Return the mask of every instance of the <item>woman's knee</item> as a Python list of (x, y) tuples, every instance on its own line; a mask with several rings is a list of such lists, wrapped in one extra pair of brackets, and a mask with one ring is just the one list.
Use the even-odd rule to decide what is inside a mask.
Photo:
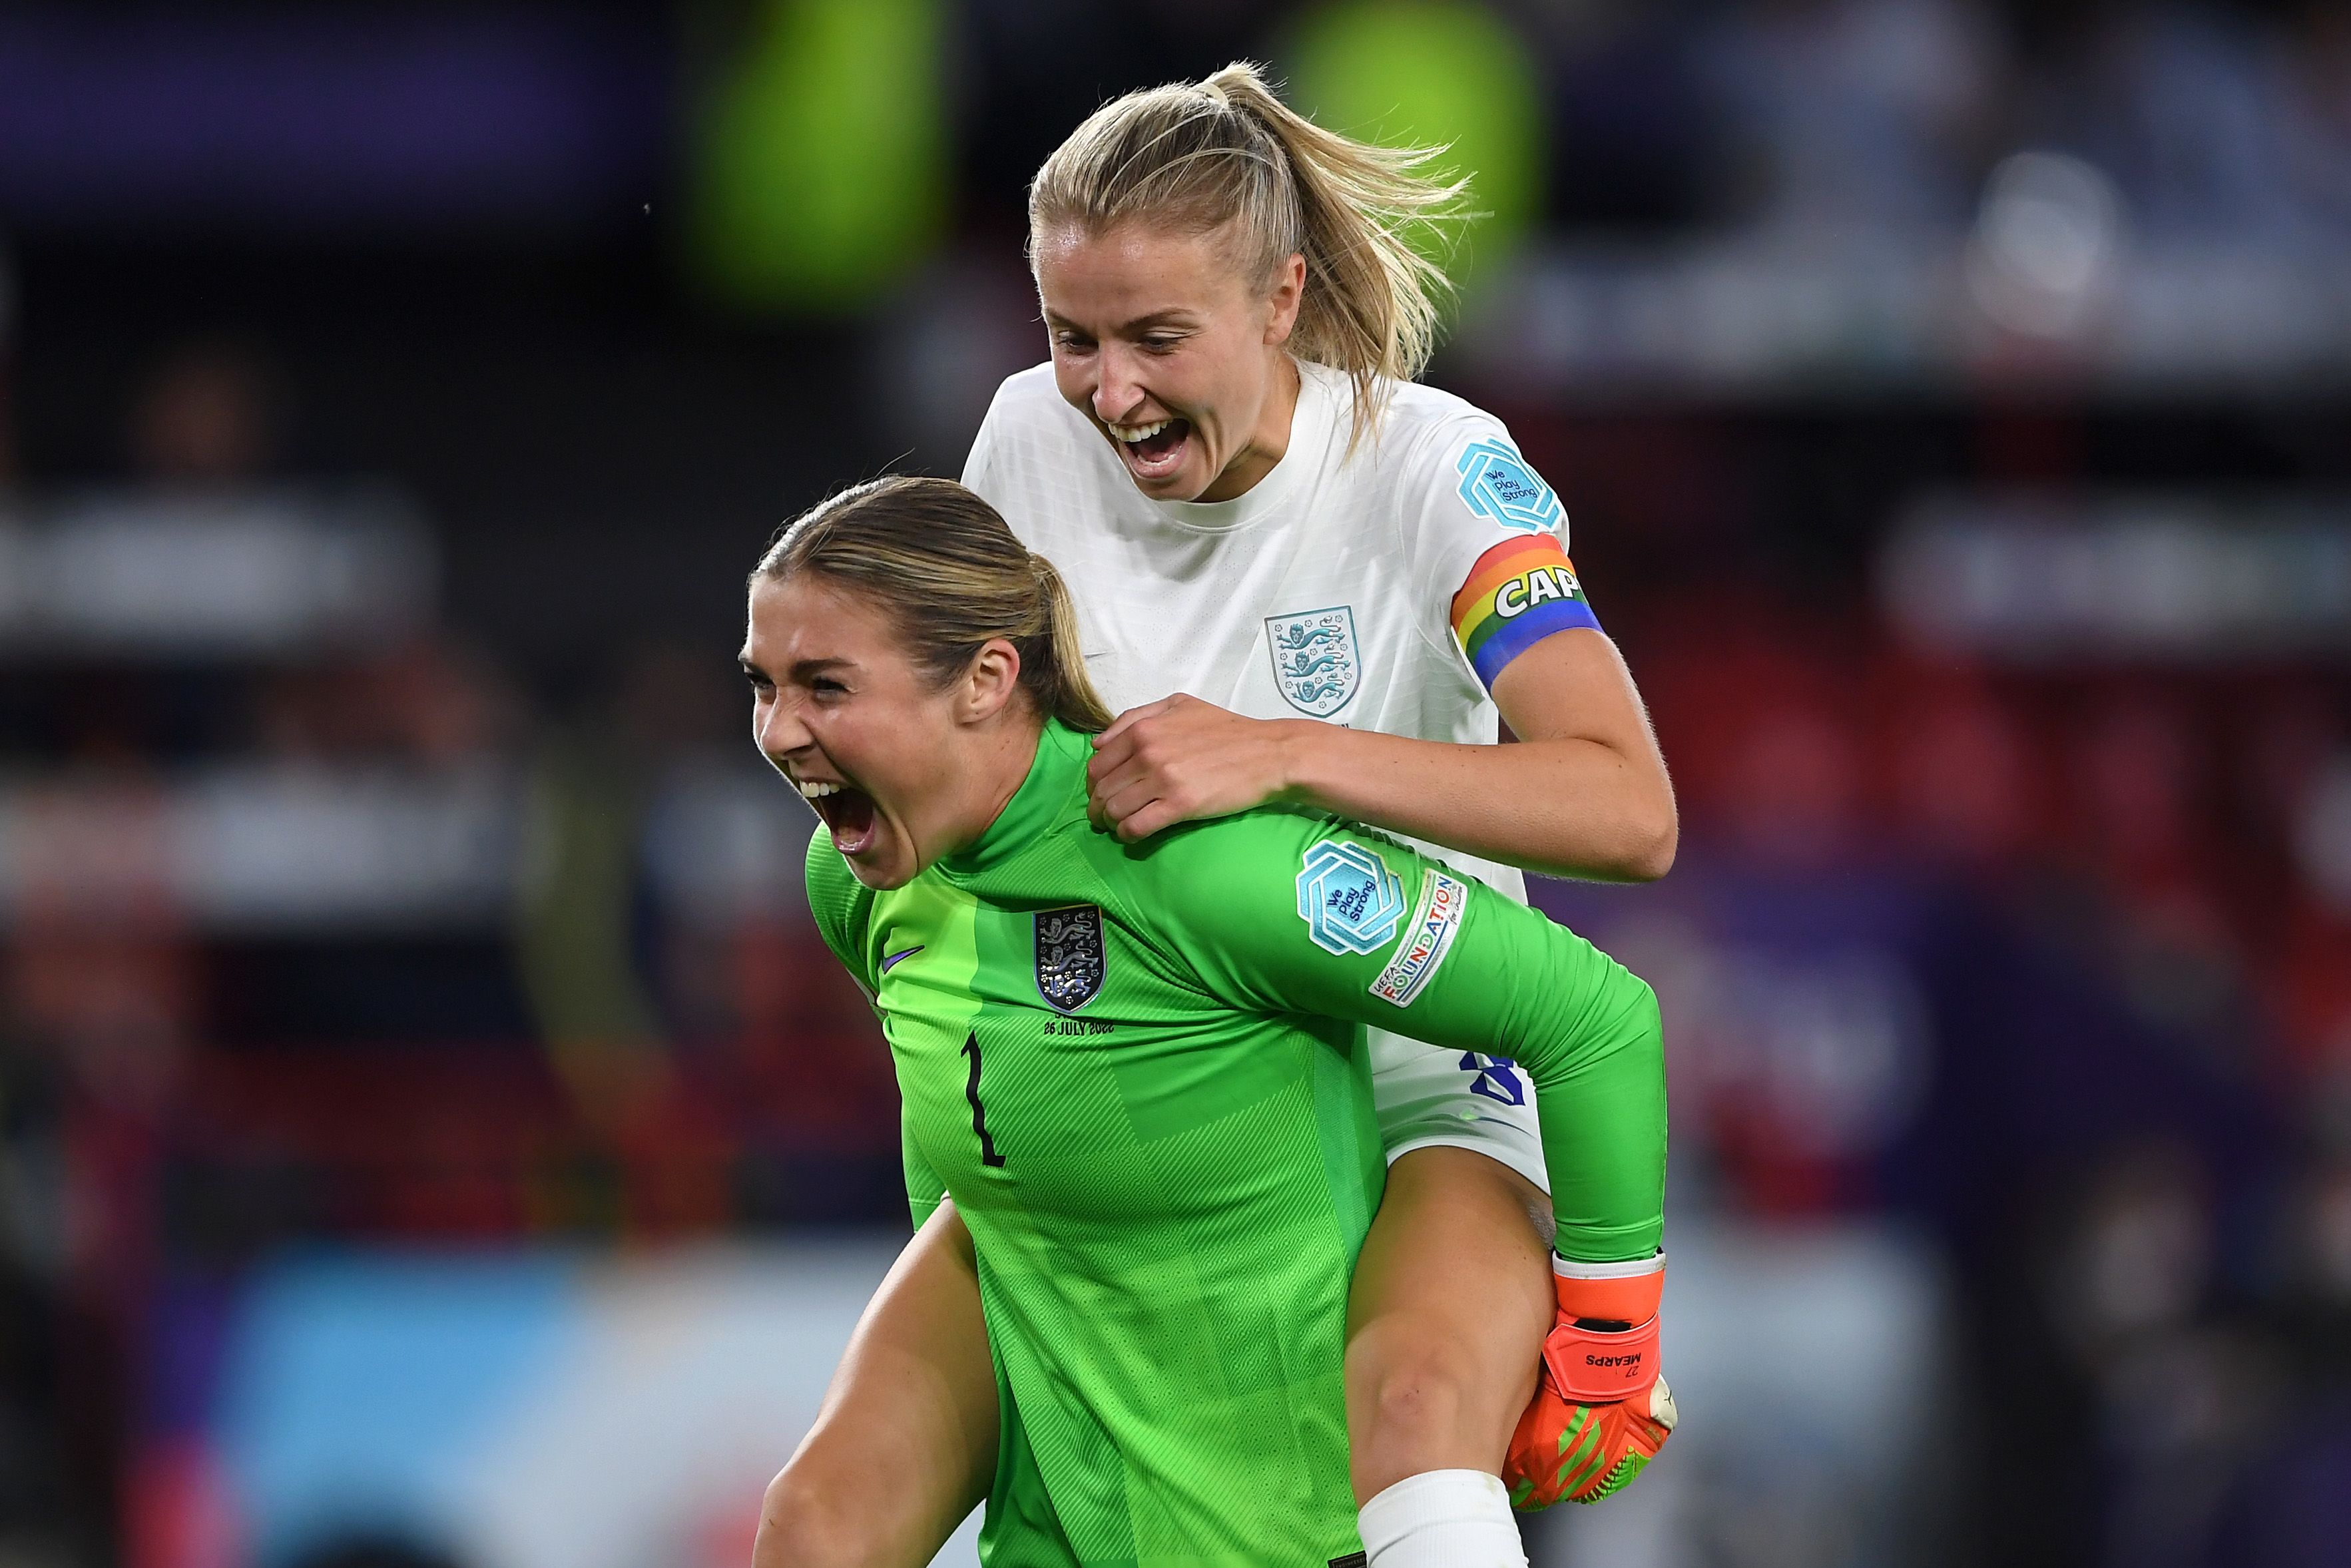
[(1449, 1326), (1419, 1317), (1368, 1324), (1349, 1345), (1346, 1368), (1349, 1401), (1375, 1433), (1409, 1440), (1417, 1436), (1440, 1437), (1458, 1433), (1470, 1414), (1498, 1402), (1493, 1391), (1482, 1386), (1494, 1374), (1454, 1343)]
[(1426, 1469), (1498, 1468), (1516, 1421), (1533, 1391), (1541, 1347), (1554, 1315), (1547, 1249), (1527, 1222), (1524, 1197), (1535, 1189), (1499, 1164), (1466, 1151), (1440, 1148), (1405, 1155), (1394, 1168), (1388, 1194), (1359, 1264), (1352, 1293), (1346, 1380), (1358, 1488), (1373, 1488)]
[(861, 1568), (872, 1560), (869, 1543), (861, 1538), (857, 1525), (862, 1511), (838, 1491), (788, 1464), (769, 1483), (765, 1491), (754, 1553), (754, 1568)]
[(1466, 1348), (1443, 1321), (1395, 1314), (1362, 1325), (1349, 1345), (1346, 1363), (1352, 1482), (1361, 1502), (1401, 1479), (1424, 1471), (1464, 1469), (1499, 1472), (1516, 1416), (1524, 1401), (1511, 1375)]

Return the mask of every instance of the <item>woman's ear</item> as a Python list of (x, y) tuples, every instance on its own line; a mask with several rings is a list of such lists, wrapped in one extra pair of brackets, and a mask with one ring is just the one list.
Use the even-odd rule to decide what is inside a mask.
[(1021, 664), (1019, 653), (1011, 642), (998, 637), (983, 644), (968, 667), (958, 696), (956, 717), (962, 723), (980, 723), (994, 718), (1018, 695)]
[(1305, 276), (1305, 264), (1301, 254), (1292, 252), (1276, 269), (1272, 289), (1267, 299), (1270, 311), (1264, 340), (1267, 346), (1277, 347), (1285, 344), (1293, 331), (1301, 305)]

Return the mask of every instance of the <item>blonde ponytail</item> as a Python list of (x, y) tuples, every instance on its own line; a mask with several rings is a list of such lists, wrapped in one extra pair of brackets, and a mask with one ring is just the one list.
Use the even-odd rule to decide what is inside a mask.
[(1070, 225), (1098, 235), (1131, 220), (1196, 234), (1234, 227), (1249, 275), (1269, 280), (1288, 255), (1303, 256), (1307, 281), (1290, 349), (1300, 358), (1346, 372), (1355, 391), (1351, 447), (1375, 426), (1386, 395), (1380, 382), (1416, 379), (1429, 358), (1450, 284), (1442, 269), (1413, 248), (1410, 234), (1463, 221), (1467, 181), (1443, 182), (1426, 172), (1444, 148), (1387, 149), (1328, 131), (1283, 105), (1256, 65), (1238, 61), (1196, 84), (1177, 84), (1131, 93), (1098, 110), (1043, 163), (1029, 190), (1030, 252), (1044, 233)]
[(1057, 717), (1072, 729), (1096, 734), (1109, 727), (1113, 718), (1091, 682), (1084, 666), (1078, 619), (1072, 598), (1058, 571), (1047, 558), (1033, 553), (1028, 558), (1040, 589), (1046, 624), (1041, 644), (1050, 651), (1033, 692), (1042, 710)]

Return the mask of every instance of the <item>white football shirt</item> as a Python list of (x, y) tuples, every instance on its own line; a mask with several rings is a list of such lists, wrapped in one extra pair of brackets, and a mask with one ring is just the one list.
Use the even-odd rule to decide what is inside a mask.
[[(1344, 374), (1304, 361), (1289, 448), (1270, 473), (1241, 497), (1217, 503), (1160, 502), (1139, 492), (1104, 435), (1059, 394), (1049, 362), (1009, 377), (998, 390), (966, 464), (964, 482), (997, 507), (1023, 543), (1055, 564), (1074, 597), (1088, 672), (1113, 714), (1180, 691), (1259, 719), (1307, 717), (1432, 741), (1494, 744), (1499, 721), (1487, 685), (1510, 657), (1554, 630), (1595, 624), (1564, 553), (1567, 522), (1554, 496), (1520, 455), (1500, 422), (1457, 396), (1415, 383), (1395, 383), (1379, 425), (1349, 452), (1353, 389)], [(1468, 1143), (1543, 1181), (1525, 1079), (1374, 1030), (1374, 1062), (1390, 1157), (1428, 1142)], [(1524, 903), (1524, 877), (1517, 869), (1436, 844), (1418, 847)], [(1396, 1082), (1400, 1051), (1433, 1059), (1409, 1092)], [(1488, 1140), (1446, 1134), (1478, 1123), (1493, 1123)]]
[[(1522, 460), (1500, 422), (1455, 395), (1415, 383), (1394, 383), (1382, 423), (1348, 454), (1353, 388), (1344, 374), (1304, 362), (1289, 449), (1270, 472), (1241, 497), (1219, 503), (1160, 502), (1140, 493), (1103, 435), (1059, 395), (1049, 363), (1013, 375), (1001, 385), (972, 448), (962, 479), (997, 508), (1026, 546), (1054, 562), (1075, 598), (1089, 674), (1113, 713), (1181, 691), (1254, 718), (1308, 717), (1427, 740), (1491, 745), (1499, 737), (1499, 715), (1458, 630), (1454, 601), (1483, 559), (1499, 551), (1499, 571), (1562, 559), (1568, 525), (1554, 496)], [(1595, 624), (1570, 577), (1572, 591), (1520, 610), (1505, 641), (1531, 646), (1526, 632)], [(1432, 844), (1429, 852), (1524, 902), (1524, 878), (1516, 869)]]

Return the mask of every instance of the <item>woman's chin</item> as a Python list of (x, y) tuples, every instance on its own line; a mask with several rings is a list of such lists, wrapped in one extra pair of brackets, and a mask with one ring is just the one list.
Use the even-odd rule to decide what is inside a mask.
[(916, 857), (908, 849), (904, 836), (898, 833), (877, 813), (862, 831), (845, 838), (836, 834), (835, 844), (861, 884), (878, 892), (893, 890), (912, 881), (921, 869)]
[(914, 880), (919, 870), (910, 858), (876, 856), (867, 852), (855, 853), (844, 852), (844, 858), (856, 880), (862, 885), (875, 892), (893, 891)]

